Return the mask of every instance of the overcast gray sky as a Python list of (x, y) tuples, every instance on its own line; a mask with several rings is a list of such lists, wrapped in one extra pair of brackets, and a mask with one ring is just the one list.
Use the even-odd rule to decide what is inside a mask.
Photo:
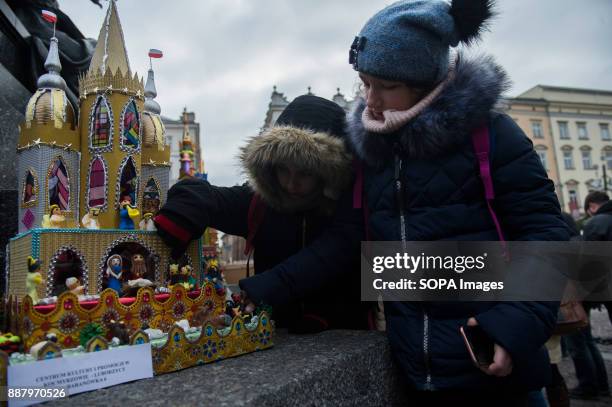
[[(290, 99), (306, 92), (308, 85), (319, 96), (331, 98), (338, 86), (345, 95), (352, 95), (358, 78), (348, 63), (348, 47), (368, 17), (392, 1), (357, 0), (119, 0), (118, 5), (132, 70), (145, 77), (148, 66), (147, 49), (158, 48), (164, 51), (164, 58), (155, 62), (158, 99), (164, 116), (178, 118), (184, 106), (195, 113), (201, 127), (204, 157), (210, 181), (218, 185), (231, 185), (243, 181), (235, 157), (246, 137), (256, 134), (263, 123), (273, 85)], [(506, 69), (514, 83), (509, 95), (513, 96), (539, 84), (612, 90), (612, 0), (497, 0), (499, 15), (474, 51), (493, 54)], [(87, 37), (97, 38), (106, 8), (102, 9), (85, 0), (59, 0), (61, 7)]]

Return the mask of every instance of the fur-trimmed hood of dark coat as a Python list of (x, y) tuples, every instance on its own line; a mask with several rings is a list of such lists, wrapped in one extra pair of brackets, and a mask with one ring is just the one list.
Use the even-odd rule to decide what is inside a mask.
[(329, 212), (342, 192), (350, 187), (352, 168), (351, 164), (352, 158), (346, 147), (343, 139), (323, 132), (319, 132), (288, 126), (276, 126), (255, 137), (251, 138), (241, 150), (239, 158), (243, 169), (253, 190), (260, 195), (265, 202), (275, 209), (284, 212), (296, 210), (300, 206), (285, 195), (280, 187), (276, 177), (275, 168), (280, 164), (289, 164), (314, 175), (320, 179), (322, 183), (319, 195), (313, 206), (318, 207), (325, 212)]
[[(410, 158), (432, 158), (453, 150), (464, 144), (471, 131), (488, 120), (491, 109), (495, 106), (501, 95), (509, 86), (509, 81), (505, 72), (490, 56), (480, 56), (470, 60), (459, 54), (455, 69), (455, 75), (433, 102), (399, 131), (399, 140), (404, 154)], [(371, 166), (379, 167), (392, 157), (391, 144), (385, 139), (387, 135), (370, 133), (365, 130), (361, 118), (366, 105), (364, 99), (359, 98), (348, 118), (349, 141), (356, 155)]]

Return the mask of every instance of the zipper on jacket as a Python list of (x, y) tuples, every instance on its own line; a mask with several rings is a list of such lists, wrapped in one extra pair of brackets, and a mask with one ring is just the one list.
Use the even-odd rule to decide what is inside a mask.
[[(406, 240), (406, 233), (404, 207), (404, 201), (401, 174), (403, 161), (400, 155), (401, 148), (398, 143), (394, 143), (393, 150), (395, 162), (394, 175), (396, 192), (396, 203), (398, 207), (400, 220), (400, 234), (402, 243), (402, 247), (405, 253), (407, 251)], [(424, 390), (429, 391), (434, 390), (430, 368), (429, 357), (429, 317), (426, 311), (424, 311), (423, 328), (423, 340), (424, 362), (426, 374)]]
[[(306, 227), (307, 223), (305, 214), (303, 214), (302, 217), (302, 231), (301, 235), (302, 241), (302, 249), (306, 247)], [(300, 299), (299, 304), (299, 311), (302, 319), (305, 313), (305, 301)]]
[(424, 361), (426, 372), (426, 377), (425, 381), (424, 390), (429, 391), (434, 390), (432, 383), (432, 377), (430, 369), (429, 358), (429, 319), (428, 315), (426, 311), (424, 311), (424, 316), (423, 339)]
[(400, 219), (400, 234), (403, 247), (404, 251), (406, 251), (406, 230), (405, 226), (404, 203), (403, 191), (401, 177), (401, 173), (403, 161), (399, 154), (401, 148), (398, 143), (395, 143), (393, 147), (395, 166), (394, 178), (395, 182), (396, 205), (398, 206), (399, 215)]
[(302, 224), (302, 248), (305, 248), (306, 246), (306, 223), (307, 225), (306, 219), (306, 215), (303, 215)]

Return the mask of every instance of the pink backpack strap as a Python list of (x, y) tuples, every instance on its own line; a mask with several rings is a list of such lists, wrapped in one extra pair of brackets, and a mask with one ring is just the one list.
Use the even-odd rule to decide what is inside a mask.
[(500, 242), (501, 240), (505, 258), (508, 258), (508, 254), (506, 240), (503, 234), (499, 220), (492, 206), (492, 202), (495, 198), (495, 194), (491, 172), (489, 152), (490, 152), (490, 139), (489, 130), (487, 125), (484, 125), (476, 129), (472, 134), (472, 141), (475, 153), (478, 161), (480, 177), (482, 181), (485, 193), (485, 197), (488, 209), (497, 231)]
[(255, 236), (260, 225), (262, 223), (265, 212), (265, 205), (258, 194), (254, 193), (251, 200), (249, 207), (247, 222), (248, 228), (248, 235), (247, 235), (244, 253), (246, 255), (250, 255), (254, 248), (253, 243)]

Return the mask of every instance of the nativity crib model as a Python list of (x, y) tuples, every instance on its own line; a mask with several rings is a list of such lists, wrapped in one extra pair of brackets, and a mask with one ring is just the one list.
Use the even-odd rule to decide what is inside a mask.
[[(52, 37), (45, 67), (48, 72), (39, 78), (38, 89), (28, 104), (17, 148), (17, 174), (20, 190), (18, 205), (19, 234), (7, 244), (5, 323), (11, 332), (21, 337), (24, 355), (34, 346), (53, 336), (54, 341), (36, 350), (37, 356), (8, 356), (0, 351), (1, 364), (34, 363), (38, 359), (94, 350), (109, 351), (114, 347), (112, 325), (120, 321), (135, 342), (151, 342), (154, 372), (159, 374), (271, 347), (274, 329), (268, 313), (241, 315), (240, 305), (231, 303), (218, 266), (206, 237), (190, 243), (184, 255), (178, 259), (172, 258), (170, 250), (157, 235), (151, 219), (165, 201), (170, 177), (170, 148), (167, 144), (155, 87), (153, 69), (149, 70), (146, 85), (130, 69), (115, 1), (111, 0), (89, 69), (80, 79), (79, 117), (65, 95), (66, 85), (62, 78), (57, 39)], [(79, 348), (84, 330), (92, 330), (93, 323), (100, 327), (94, 345)], [(181, 157), (182, 167), (188, 168), (190, 155)], [(6, 369), (0, 369), (0, 380), (6, 380)], [(191, 144), (184, 137), (183, 148)]]

